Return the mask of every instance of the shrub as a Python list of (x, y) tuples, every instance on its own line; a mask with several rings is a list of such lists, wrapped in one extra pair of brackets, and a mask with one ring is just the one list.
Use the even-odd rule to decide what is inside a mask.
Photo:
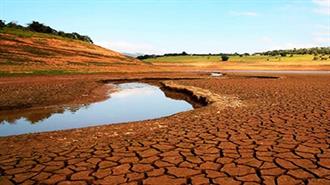
[(229, 60), (229, 56), (224, 54), (222, 55), (221, 56), (221, 60), (224, 61), (228, 61)]
[(56, 34), (57, 32), (57, 31), (48, 26), (46, 26), (43, 24), (36, 21), (32, 21), (32, 23), (28, 24), (28, 27), (27, 28), (32, 31), (44, 33), (51, 33)]
[(281, 58), (282, 57), (286, 57), (287, 54), (285, 53), (280, 53)]
[(27, 27), (22, 26), (12, 21), (7, 24), (6, 25), (4, 21), (0, 20), (0, 28), (4, 27), (17, 29), (17, 30), (22, 32), (23, 29), (23, 33), (26, 34), (26, 32), (24, 31), (28, 30), (32, 32), (37, 32), (50, 34), (54, 35), (68, 38), (78, 40), (84, 41), (89, 43), (93, 43), (92, 39), (90, 37), (83, 35), (81, 35), (75, 32), (71, 33), (66, 33), (62, 31), (58, 31), (54, 29), (49, 26), (43, 24), (36, 21), (32, 21)]
[(0, 28), (6, 27), (4, 26), (6, 25), (5, 22), (3, 20), (0, 20)]
[(184, 56), (187, 55), (189, 55), (184, 51), (180, 54)]
[(329, 58), (327, 56), (323, 55), (319, 58), (322, 60), (327, 60)]

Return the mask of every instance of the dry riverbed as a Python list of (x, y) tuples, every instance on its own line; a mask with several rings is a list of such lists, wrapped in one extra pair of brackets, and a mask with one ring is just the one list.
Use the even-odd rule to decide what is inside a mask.
[[(170, 80), (168, 85), (177, 88), (192, 90), (200, 96), (208, 98), (208, 105), (194, 110), (159, 119), (115, 125), (110, 125), (86, 128), (0, 138), (0, 164), (1, 184), (152, 184), (222, 184), (330, 184), (330, 75), (284, 75), (277, 74), (280, 78), (263, 78), (238, 74), (221, 78), (210, 78), (203, 74), (164, 74), (126, 74), (48, 77), (37, 78), (33, 77), (0, 79), (1, 99), (5, 103), (8, 97), (15, 99), (9, 92), (8, 87), (19, 91), (25, 87), (30, 86), (42, 88), (47, 84), (65, 84), (62, 90), (55, 94), (74, 92), (78, 100), (84, 96), (103, 98), (93, 92), (101, 87), (100, 81), (112, 79), (157, 77), (164, 81), (171, 77), (181, 78), (196, 77), (204, 79), (194, 79)], [(68, 98), (54, 103), (75, 102), (72, 95)], [(45, 86), (52, 92), (59, 88)], [(20, 105), (16, 102), (7, 105)], [(99, 92), (105, 95), (103, 88)], [(55, 102), (45, 101), (50, 104)]]

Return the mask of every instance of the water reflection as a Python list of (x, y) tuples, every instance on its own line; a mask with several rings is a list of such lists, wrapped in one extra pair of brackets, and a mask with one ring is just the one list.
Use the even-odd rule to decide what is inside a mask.
[(50, 107), (38, 108), (21, 110), (11, 111), (1, 111), (0, 118), (0, 124), (4, 124), (8, 123), (11, 124), (15, 124), (17, 120), (24, 119), (32, 124), (34, 124), (42, 121), (45, 120), (50, 117), (54, 114), (60, 114), (66, 112), (64, 111), (69, 111), (73, 113), (85, 106), (83, 105), (78, 105), (80, 106), (64, 107)]
[(185, 96), (179, 97), (179, 94), (167, 92), (166, 93), (169, 97), (158, 87), (143, 83), (123, 83), (117, 85), (118, 91), (110, 93), (110, 98), (104, 101), (85, 105), (64, 107), (46, 107), (35, 109), (28, 109), (24, 110), (0, 112), (0, 136), (21, 134), (26, 133), (57, 130), (76, 128), (112, 123), (118, 123), (123, 122), (143, 120), (156, 118), (171, 115), (179, 112), (193, 109), (193, 106), (186, 101), (181, 99)]

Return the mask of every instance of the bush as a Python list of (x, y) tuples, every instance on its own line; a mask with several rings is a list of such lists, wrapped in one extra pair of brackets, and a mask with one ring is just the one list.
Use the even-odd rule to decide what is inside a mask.
[(224, 61), (228, 61), (229, 60), (229, 56), (224, 54), (222, 55), (221, 56), (221, 60)]
[(280, 53), (281, 58), (282, 57), (286, 57), (287, 54), (285, 53)]
[(0, 28), (6, 27), (4, 26), (6, 25), (5, 22), (3, 20), (0, 20)]
[(327, 60), (329, 58), (327, 56), (323, 55), (319, 58), (322, 60)]
[(48, 26), (46, 26), (43, 24), (36, 21), (31, 22), (33, 23), (28, 24), (28, 27), (27, 28), (32, 31), (44, 33), (50, 33), (57, 34), (57, 31)]
[(90, 37), (83, 35), (81, 35), (75, 32), (71, 33), (66, 33), (62, 31), (58, 31), (54, 29), (49, 26), (43, 24), (36, 21), (32, 21), (27, 27), (22, 26), (12, 21), (7, 24), (6, 25), (4, 21), (0, 20), (0, 28), (4, 27), (17, 29), (20, 30), (26, 31), (37, 32), (55, 35), (72, 39), (84, 41), (89, 43), (93, 43), (92, 39)]
[(24, 30), (26, 28), (22, 26), (17, 24), (16, 22), (12, 21), (13, 22), (9, 22), (7, 25), (6, 23), (6, 27), (18, 29), (20, 29)]
[(319, 60), (319, 57), (315, 55), (313, 58), (313, 60), (316, 60), (314, 61)]

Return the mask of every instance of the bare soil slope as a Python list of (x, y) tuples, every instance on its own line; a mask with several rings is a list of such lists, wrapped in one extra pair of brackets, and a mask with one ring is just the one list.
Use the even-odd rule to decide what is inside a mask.
[(0, 64), (2, 72), (33, 72), (42, 70), (75, 71), (87, 72), (90, 71), (99, 71), (101, 70), (106, 71), (110, 68), (114, 68), (121, 66), (143, 65), (142, 62), (133, 58), (127, 57), (117, 52), (103, 48), (99, 46), (85, 42), (46, 34), (30, 32), (16, 33), (18, 32), (0, 32)]

